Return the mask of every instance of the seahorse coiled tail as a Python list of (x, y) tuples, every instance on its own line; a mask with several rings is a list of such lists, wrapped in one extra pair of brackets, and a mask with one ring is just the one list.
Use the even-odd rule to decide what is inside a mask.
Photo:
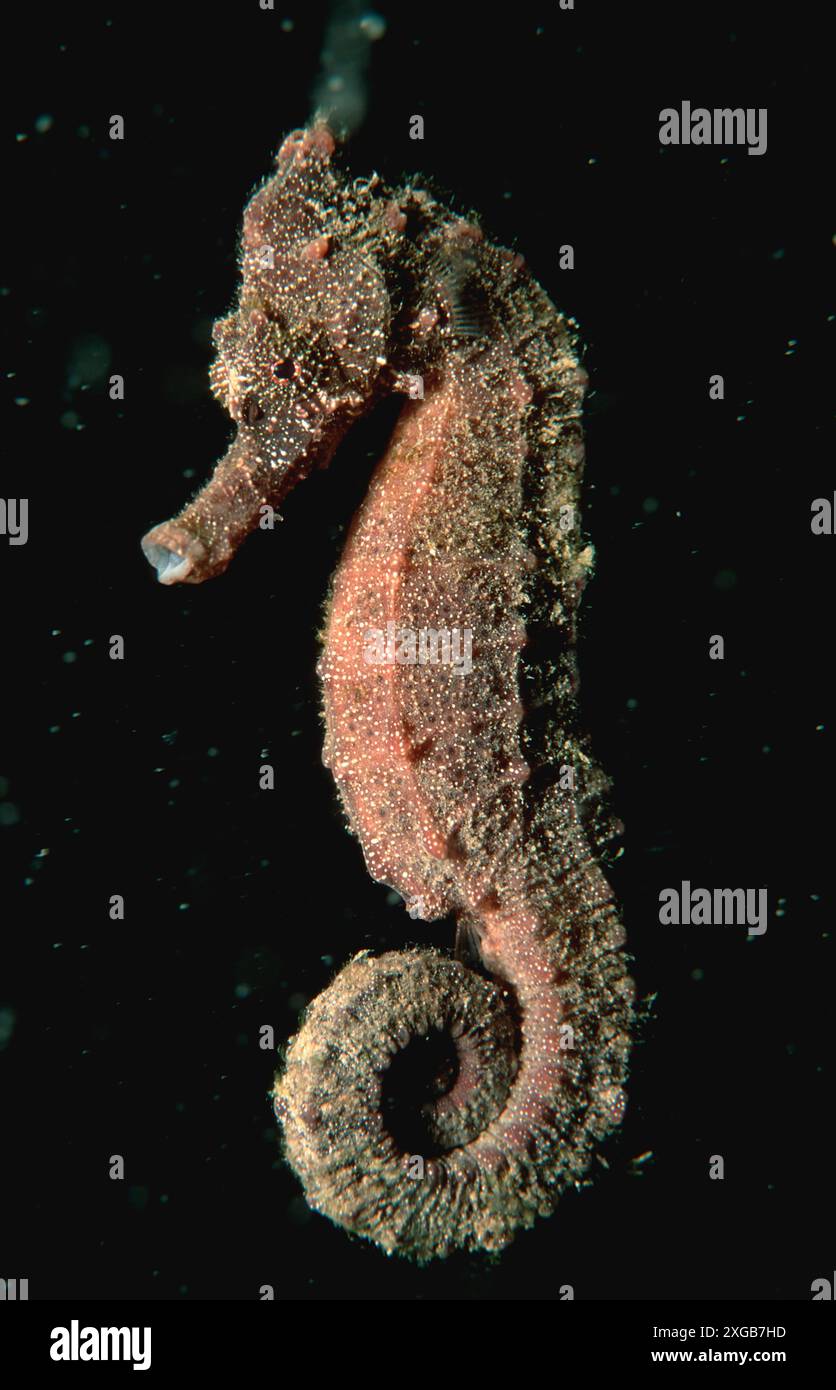
[(311, 467), (326, 462), (355, 419), (393, 390), (409, 396), (348, 536), (329, 596), (320, 663), (326, 733), (324, 754), (372, 876), (398, 890), (413, 918), (454, 918), (464, 961), (428, 949), (354, 958), (309, 1008), (275, 1082), (274, 1101), (289, 1158), (313, 1207), (387, 1251), (425, 1261), (460, 1248), (498, 1250), (585, 1177), (595, 1146), (623, 1117), (633, 998), (620, 922), (598, 858), (618, 830), (603, 808), (606, 783), (577, 727), (576, 615), (593, 556), (578, 524), (583, 445), (580, 419), (586, 377), (577, 360), (575, 325), (558, 313), (517, 254), (487, 243), (474, 220), (458, 217), (417, 186), (388, 190), (377, 177), (351, 183), (333, 166), (334, 140), (321, 123), (287, 137), (277, 170), (245, 211), (239, 309), (215, 327), (220, 356), (211, 377), (239, 430), (210, 482), (178, 517), (149, 533), (143, 545), (163, 582), (197, 582), (225, 568), (239, 543)]

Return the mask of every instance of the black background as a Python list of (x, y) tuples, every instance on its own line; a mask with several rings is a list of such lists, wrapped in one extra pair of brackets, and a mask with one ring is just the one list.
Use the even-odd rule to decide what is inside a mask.
[[(323, 10), (224, 3), (38, 9), (18, 18), (7, 61), (5, 310), (10, 320), (3, 495), (30, 497), (30, 542), (1, 547), (3, 656), (1, 1017), (11, 1035), (0, 1039), (0, 1277), (29, 1277), (31, 1298), (255, 1299), (262, 1283), (291, 1299), (554, 1299), (565, 1283), (582, 1299), (809, 1299), (811, 1281), (832, 1271), (832, 854), (827, 816), (833, 539), (810, 534), (811, 500), (833, 494), (834, 470), (822, 436), (829, 219), (813, 6), (769, 7), (557, 4), (380, 6), (389, 24), (372, 57), (369, 117), (347, 153), (353, 172), (422, 176), (524, 255), (557, 304), (579, 320), (591, 382), (584, 524), (598, 550), (597, 573), (584, 601), (581, 658), (584, 715), (627, 832), (610, 874), (623, 906), (643, 1014), (623, 1129), (605, 1146), (597, 1180), (495, 1261), (462, 1257), (422, 1270), (384, 1256), (310, 1214), (279, 1154), (268, 1098), (275, 1058), (257, 1047), (261, 1025), (289, 1037), (302, 1006), (356, 950), (452, 939), (448, 924), (412, 924), (388, 890), (370, 881), (323, 767), (314, 666), (322, 600), (349, 519), (392, 422), (386, 411), (353, 434), (331, 467), (288, 498), (283, 526), (251, 539), (225, 577), (199, 588), (158, 587), (138, 548), (144, 530), (178, 510), (226, 447), (229, 422), (208, 394), (209, 327), (234, 301), (239, 215), (286, 131), (304, 122), (322, 40)], [(769, 151), (659, 147), (658, 112), (679, 102), (769, 108)], [(701, 886), (769, 887), (769, 932), (748, 942), (743, 928), (659, 926), (658, 892), (684, 879)], [(278, 768), (276, 792), (257, 790), (263, 760)], [(108, 1180), (109, 1155), (125, 1155), (126, 1182)], [(110, 114), (125, 115), (126, 141), (107, 139)], [(111, 371), (127, 381), (123, 405), (106, 394)], [(573, 244), (577, 268), (561, 272), (556, 248)], [(125, 895), (126, 921), (108, 920), (112, 893)], [(711, 374), (724, 374), (726, 400), (708, 401)], [(126, 660), (107, 659), (112, 633), (126, 638)], [(708, 660), (710, 635), (725, 636), (725, 661)], [(724, 1155), (725, 1181), (708, 1180), (710, 1155)], [(409, 140), (411, 114), (425, 116), (425, 141)]]

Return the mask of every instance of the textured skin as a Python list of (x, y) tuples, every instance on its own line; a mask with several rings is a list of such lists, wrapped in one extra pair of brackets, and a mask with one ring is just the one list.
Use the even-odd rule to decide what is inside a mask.
[[(413, 916), (431, 920), (453, 915), (476, 968), (429, 951), (357, 957), (310, 1007), (275, 1085), (274, 1101), (287, 1152), (312, 1206), (386, 1250), (424, 1261), (456, 1248), (498, 1250), (585, 1176), (596, 1142), (621, 1120), (633, 1005), (621, 926), (597, 857), (617, 830), (602, 808), (606, 784), (576, 728), (576, 613), (593, 554), (580, 537), (578, 510), (583, 451), (580, 417), (586, 378), (577, 361), (574, 333), (514, 253), (486, 244), (480, 231), (414, 187), (388, 191), (375, 178), (351, 184), (332, 170), (333, 138), (322, 125), (288, 136), (278, 157), (278, 173), (253, 199), (245, 213), (240, 308), (215, 328), (219, 352), (212, 385), (238, 424), (238, 434), (210, 482), (180, 516), (149, 533), (143, 544), (164, 582), (197, 582), (224, 569), (241, 540), (312, 466), (326, 462), (357, 415), (420, 374), (424, 397), (407, 403), (351, 528), (330, 595), (320, 664), (326, 729), (325, 756), (373, 877), (399, 890)], [(388, 624), (411, 630), (465, 629), (472, 633), (472, 669), (465, 675), (449, 663), (369, 663), (365, 635)]]

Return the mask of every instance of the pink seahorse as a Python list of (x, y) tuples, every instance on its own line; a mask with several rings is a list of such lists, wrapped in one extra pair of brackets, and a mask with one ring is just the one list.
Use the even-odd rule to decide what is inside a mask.
[[(377, 177), (351, 182), (333, 166), (334, 138), (320, 122), (285, 139), (274, 175), (252, 199), (244, 216), (241, 292), (237, 311), (217, 324), (212, 387), (238, 425), (236, 436), (211, 479), (180, 515), (149, 532), (142, 544), (162, 583), (198, 582), (225, 569), (239, 544), (302, 477), (327, 461), (354, 421), (392, 391), (410, 396), (351, 528), (330, 596), (320, 664), (326, 726), (325, 755), (372, 876), (398, 890), (415, 918), (456, 917), (460, 959), (428, 949), (355, 957), (310, 1006), (274, 1086), (288, 1156), (313, 1207), (384, 1248), (424, 1261), (458, 1248), (498, 1250), (585, 1176), (595, 1144), (622, 1119), (633, 993), (623, 948), (624, 936), (598, 856), (617, 830), (602, 808), (606, 782), (576, 727), (576, 613), (593, 555), (581, 537), (578, 504), (584, 452), (580, 419), (586, 377), (577, 360), (574, 324), (558, 313), (517, 254), (489, 244), (473, 220), (459, 218), (417, 186), (388, 190)], [(469, 660), (449, 660), (452, 633), (467, 634)]]

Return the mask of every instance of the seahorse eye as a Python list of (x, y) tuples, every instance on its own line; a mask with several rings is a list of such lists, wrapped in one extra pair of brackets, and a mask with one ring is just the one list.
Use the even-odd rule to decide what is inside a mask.
[(249, 425), (253, 425), (263, 418), (264, 412), (256, 398), (252, 396), (247, 396), (244, 400), (241, 411), (243, 420)]
[(277, 381), (287, 380), (294, 375), (294, 362), (290, 359), (282, 359), (273, 363), (270, 368), (273, 379)]

